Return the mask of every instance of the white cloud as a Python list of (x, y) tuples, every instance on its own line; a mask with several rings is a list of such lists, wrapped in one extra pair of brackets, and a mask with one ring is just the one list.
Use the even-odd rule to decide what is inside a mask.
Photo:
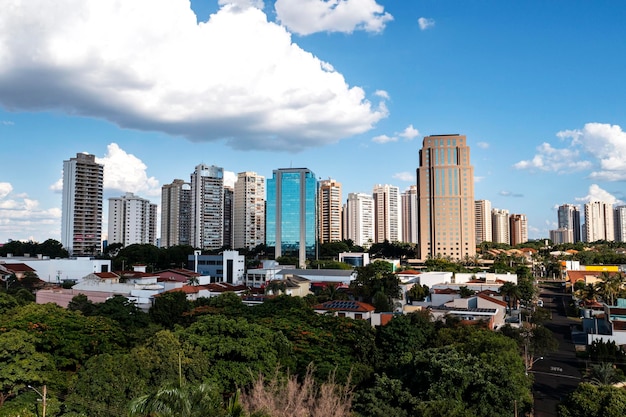
[(250, 7), (261, 9), (265, 8), (264, 7), (264, 2), (261, 0), (218, 0), (218, 4), (221, 6), (231, 5), (236, 7), (242, 10), (244, 10)]
[[(363, 88), (348, 85), (342, 74), (293, 42), (287, 29), (267, 20), (267, 16), (258, 8), (260, 1), (222, 1), (223, 6), (205, 22), (198, 23), (188, 0), (138, 0), (119, 2), (96, 0), (32, 0), (13, 3), (0, 14), (0, 104), (8, 108), (27, 111), (60, 110), (75, 115), (103, 118), (126, 128), (155, 131), (184, 136), (194, 141), (224, 140), (236, 149), (267, 149), (293, 151), (325, 145), (369, 130), (388, 113), (383, 100), (376, 104), (369, 101)], [(341, 2), (327, 14), (341, 22), (341, 10), (371, 17), (369, 21), (360, 19), (362, 28), (372, 29), (386, 21), (380, 6), (370, 2)], [(298, 3), (298, 8), (303, 12), (312, 5)]]
[(514, 165), (514, 168), (565, 173), (584, 170), (592, 170), (588, 178), (599, 181), (626, 181), (626, 134), (619, 125), (615, 125), (599, 123), (586, 123), (582, 129), (574, 129), (559, 131), (556, 136), (563, 141), (569, 142), (567, 148), (556, 149), (546, 142), (537, 148), (537, 154), (530, 160), (520, 161)]
[(390, 99), (390, 97), (387, 91), (383, 90), (376, 90), (374, 94), (375, 96), (388, 100)]
[(237, 179), (237, 174), (234, 172), (225, 170), (224, 173), (224, 185), (230, 187), (234, 187), (234, 185)]
[(435, 20), (431, 18), (420, 17), (418, 20), (418, 23), (421, 30), (426, 30), (435, 26)]
[(484, 142), (478, 142), (477, 145), (479, 148), (484, 149), (488, 149), (490, 145), (488, 144), (490, 143)]
[(14, 122), (6, 120), (4, 120), (0, 121), (1, 126), (2, 125), (9, 126), (13, 126), (14, 124)]
[(587, 123), (582, 130), (568, 130), (560, 132), (556, 135), (563, 139), (571, 139), (573, 145), (579, 145), (589, 154), (598, 160), (600, 169), (591, 173), (590, 178), (600, 181), (622, 181), (626, 180), (626, 134), (619, 125), (614, 125), (598, 123)]
[(564, 148), (558, 149), (549, 144), (544, 142), (537, 149), (537, 154), (530, 160), (522, 160), (513, 165), (515, 169), (523, 169), (544, 171), (549, 172), (568, 173), (588, 169), (593, 165), (588, 161), (580, 160), (580, 152), (576, 149)]
[(397, 137), (391, 137), (387, 135), (380, 135), (373, 138), (372, 141), (373, 142), (381, 144), (383, 144), (391, 142), (395, 142), (398, 140)]
[(622, 204), (622, 202), (616, 197), (607, 191), (601, 188), (596, 184), (592, 184), (589, 188), (588, 194), (583, 197), (578, 197), (574, 199), (577, 201), (584, 202), (601, 201), (606, 202), (612, 204)]
[(393, 20), (392, 15), (384, 11), (384, 7), (378, 4), (373, 0), (276, 0), (275, 8), (278, 21), (293, 32), (302, 35), (307, 35), (318, 32), (338, 32), (351, 33), (356, 30), (364, 30), (370, 32), (381, 32), (385, 27), (386, 23)]
[(385, 135), (386, 134), (376, 136), (372, 140), (372, 142), (383, 144), (393, 142), (397, 142), (399, 137), (404, 138), (406, 142), (412, 140), (419, 135), (419, 131), (413, 127), (412, 123), (401, 132), (396, 132), (393, 136)]
[(148, 196), (159, 196), (161, 191), (158, 180), (153, 177), (148, 177), (146, 173), (147, 166), (140, 159), (133, 155), (128, 153), (122, 149), (115, 143), (112, 143), (107, 146), (107, 154), (102, 158), (96, 158), (96, 162), (104, 165), (104, 181), (103, 188), (108, 191), (131, 192), (143, 197)]
[(0, 199), (4, 198), (10, 193), (13, 191), (13, 188), (11, 184), (6, 182), (0, 182)]
[(411, 182), (415, 182), (416, 180), (415, 174), (410, 172), (400, 172), (399, 173), (395, 173), (392, 177), (401, 181)]
[[(58, 224), (61, 217), (61, 211), (59, 208), (45, 209), (40, 209), (38, 200), (33, 200), (23, 193), (13, 193), (13, 188), (10, 183), (2, 182), (0, 185), (0, 242), (4, 242), (9, 239), (20, 240), (36, 240), (33, 236), (42, 234), (42, 229), (47, 238), (53, 238), (61, 232)], [(55, 226), (50, 229), (50, 225)]]
[(510, 192), (511, 191), (509, 191), (504, 190), (499, 192), (499, 195), (506, 197), (512, 197), (519, 198), (523, 197), (523, 194)]
[(476, 176), (475, 174), (474, 178), (474, 182), (477, 183), (481, 182), (486, 178), (483, 176)]
[(405, 128), (403, 132), (399, 133), (399, 137), (400, 136), (408, 140), (412, 140), (420, 134), (418, 130), (414, 128), (412, 124), (409, 125), (409, 126)]

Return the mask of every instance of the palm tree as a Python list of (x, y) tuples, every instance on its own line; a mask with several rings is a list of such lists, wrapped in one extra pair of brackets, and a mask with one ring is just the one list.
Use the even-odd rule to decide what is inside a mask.
[(575, 294), (578, 299), (585, 301), (597, 301), (597, 297), (599, 294), (598, 290), (598, 286), (591, 284), (586, 284), (582, 289), (578, 290)]
[(132, 401), (130, 408), (130, 415), (140, 417), (194, 417), (217, 416), (224, 416), (225, 412), (221, 395), (216, 388), (208, 384), (201, 384), (197, 386), (172, 386), (162, 387), (152, 394), (142, 396)]
[(619, 294), (624, 284), (624, 276), (620, 273), (615, 273), (603, 272), (600, 276), (600, 281), (595, 284), (597, 288), (598, 292), (601, 296), (604, 302), (609, 305), (614, 305), (615, 299)]
[(498, 292), (508, 301), (509, 309), (513, 309), (521, 295), (519, 288), (514, 282), (507, 281), (499, 288)]
[(592, 384), (600, 386), (601, 385), (611, 385), (615, 383), (620, 382), (624, 379), (622, 374), (617, 369), (614, 364), (606, 362), (601, 363), (596, 365), (592, 365), (587, 374)]

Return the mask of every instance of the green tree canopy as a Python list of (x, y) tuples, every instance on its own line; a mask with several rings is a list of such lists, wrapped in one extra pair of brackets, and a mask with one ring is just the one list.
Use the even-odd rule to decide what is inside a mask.
[(39, 385), (45, 383), (46, 372), (53, 370), (53, 364), (49, 355), (44, 354), (37, 352), (35, 344), (35, 336), (25, 331), (13, 329), (9, 331), (0, 332), (0, 407), (2, 407), (6, 400), (16, 395), (22, 390), (26, 388), (30, 385)]
[(569, 395), (558, 407), (559, 417), (623, 417), (626, 413), (626, 390), (608, 385), (603, 385), (599, 386), (588, 383), (581, 383), (574, 392)]

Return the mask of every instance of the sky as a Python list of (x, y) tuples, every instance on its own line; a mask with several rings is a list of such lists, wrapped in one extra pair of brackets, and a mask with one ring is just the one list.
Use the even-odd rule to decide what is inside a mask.
[(413, 184), (424, 135), (465, 134), (475, 175), (475, 199), (490, 199), (493, 207), (528, 216), (530, 239), (547, 238), (556, 225), (556, 206), (598, 200), (618, 205), (626, 201), (626, 3), (618, 0), (519, 1), (495, 0), (87, 0), (0, 0), (0, 241), (60, 239), (62, 162), (87, 151), (104, 164), (104, 208), (107, 213), (108, 199), (130, 192), (160, 205), (160, 187), (178, 178), (188, 181), (197, 164), (223, 166), (231, 183), (238, 172), (254, 171), (270, 179), (275, 168), (307, 167), (321, 179), (332, 178), (342, 183), (344, 201), (350, 192), (370, 193), (375, 184), (393, 184), (403, 191)]

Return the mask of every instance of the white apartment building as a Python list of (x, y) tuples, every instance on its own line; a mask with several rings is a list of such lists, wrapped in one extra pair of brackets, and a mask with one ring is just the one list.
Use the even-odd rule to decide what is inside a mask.
[(61, 223), (61, 243), (71, 256), (79, 256), (96, 254), (101, 251), (103, 204), (103, 178), (104, 166), (96, 162), (94, 154), (78, 153), (75, 158), (64, 161), (63, 168), (62, 214)]
[(402, 235), (401, 226), (401, 207), (399, 187), (391, 185), (381, 185), (379, 184), (374, 186), (372, 195), (374, 200), (374, 242), (381, 243), (385, 241), (394, 242), (400, 241)]
[(344, 222), (345, 238), (352, 240), (355, 245), (363, 247), (369, 247), (374, 241), (374, 200), (371, 195), (364, 193), (349, 193), (344, 210)]
[(510, 244), (509, 215), (509, 211), (505, 209), (496, 209), (492, 209), (491, 215), (492, 219), (492, 242), (499, 243)]
[(614, 223), (614, 216), (612, 204), (601, 201), (592, 201), (584, 205), (585, 220), (584, 229), (585, 242), (594, 242), (599, 240), (614, 241), (615, 234)]
[(418, 225), (417, 185), (411, 185), (401, 196), (402, 233), (402, 241), (410, 243), (418, 243), (418, 234), (419, 230)]
[(108, 231), (108, 244), (121, 243), (125, 246), (136, 244), (156, 244), (156, 235), (157, 205), (152, 203), (148, 200), (137, 196), (129, 192), (120, 197), (109, 198)]
[(479, 245), (483, 242), (491, 242), (493, 238), (492, 225), (492, 208), (490, 200), (477, 200), (475, 203), (475, 222), (476, 244)]
[(318, 238), (320, 243), (327, 243), (341, 240), (343, 235), (342, 226), (342, 187), (340, 183), (333, 179), (328, 179), (319, 181), (318, 196)]
[(205, 249), (220, 249), (223, 245), (224, 197), (224, 179), (223, 168), (214, 166), (208, 166), (204, 164), (200, 164), (195, 167), (195, 171), (191, 175), (191, 191), (192, 205), (191, 228), (191, 245), (196, 248)]
[(246, 248), (251, 249), (259, 245), (265, 243), (265, 208), (266, 200), (265, 177), (257, 174), (256, 172), (242, 172), (237, 174), (237, 179), (234, 186), (234, 208), (233, 213), (234, 248)]

